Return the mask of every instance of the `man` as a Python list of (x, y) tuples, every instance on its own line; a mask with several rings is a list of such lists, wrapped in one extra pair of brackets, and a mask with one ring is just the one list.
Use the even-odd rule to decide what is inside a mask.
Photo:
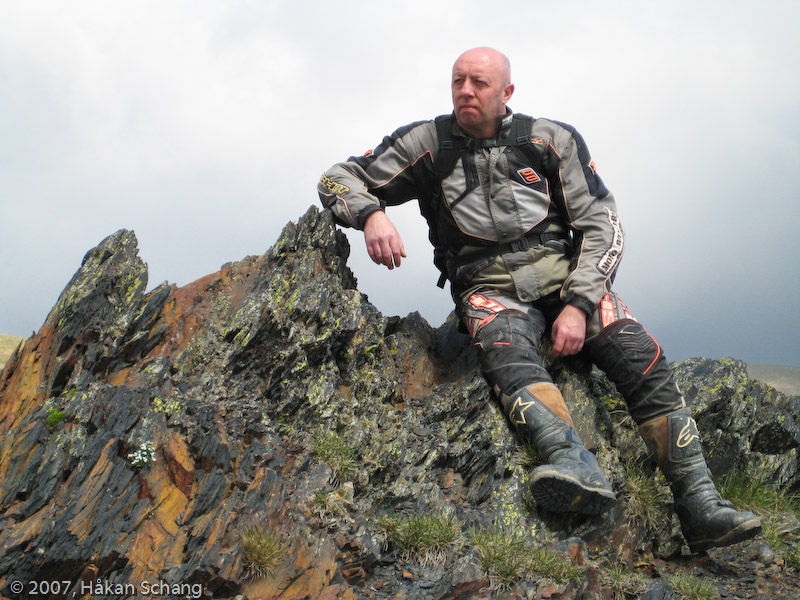
[(617, 386), (656, 461), (670, 483), (683, 533), (693, 553), (755, 537), (762, 525), (753, 513), (736, 511), (729, 502), (721, 499), (708, 473), (695, 423), (658, 345), (609, 288), (624, 249), (624, 237), (614, 199), (598, 176), (581, 136), (567, 124), (515, 114), (506, 106), (514, 91), (508, 59), (493, 48), (475, 48), (460, 55), (452, 70), (453, 114), (404, 126), (385, 139), (374, 151), (331, 167), (317, 185), (321, 199), (341, 225), (363, 229), (369, 257), (393, 270), (407, 257), (401, 237), (383, 209), (416, 198), (429, 225), (437, 265), (449, 281), (457, 309), (480, 354), (482, 366), (510, 421), (522, 436), (532, 441), (544, 463), (532, 472), (531, 491), (540, 508), (595, 515), (615, 503), (614, 492), (592, 453), (583, 446), (563, 399), (543, 365), (537, 348), (549, 326), (553, 356), (570, 356), (583, 350)]

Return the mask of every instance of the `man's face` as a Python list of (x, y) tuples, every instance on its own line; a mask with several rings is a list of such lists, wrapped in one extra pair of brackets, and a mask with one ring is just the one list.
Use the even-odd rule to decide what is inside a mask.
[(493, 137), (497, 132), (499, 125), (499, 120), (506, 112), (505, 105), (513, 92), (514, 86), (508, 82), (508, 69), (503, 63), (501, 57), (488, 51), (477, 50), (464, 53), (454, 64), (451, 85), (454, 109), (458, 123), (466, 132), (476, 137), (485, 138)]

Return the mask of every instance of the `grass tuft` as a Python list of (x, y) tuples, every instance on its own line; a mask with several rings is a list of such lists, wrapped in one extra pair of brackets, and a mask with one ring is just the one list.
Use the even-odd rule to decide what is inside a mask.
[(341, 486), (331, 491), (325, 489), (321, 489), (314, 492), (313, 496), (308, 503), (313, 510), (317, 513), (320, 518), (326, 520), (330, 524), (334, 524), (346, 519), (348, 512), (348, 507), (353, 504), (354, 488), (352, 482), (347, 482)]
[(536, 546), (524, 539), (521, 534), (498, 527), (494, 527), (486, 530), (473, 532), (470, 537), (472, 546), (476, 549), (481, 565), (494, 589), (508, 589), (522, 580), (535, 581), (541, 579), (549, 579), (559, 583), (580, 579), (582, 571), (571, 564), (568, 557), (550, 548)]
[(404, 560), (413, 560), (427, 566), (444, 560), (448, 553), (457, 549), (462, 545), (461, 525), (452, 514), (437, 513), (435, 514), (415, 514), (401, 517), (385, 516), (380, 517), (377, 522), (387, 543), (396, 547)]
[(762, 514), (785, 512), (792, 512), (800, 519), (800, 504), (797, 497), (783, 492), (776, 487), (758, 478), (739, 472), (733, 472), (722, 479), (719, 484), (719, 490), (721, 495), (731, 501), (738, 507)]
[(712, 583), (698, 577), (681, 575), (667, 577), (668, 582), (678, 594), (680, 600), (715, 600), (718, 596), (717, 590)]
[(354, 465), (355, 449), (345, 440), (341, 436), (333, 431), (315, 433), (313, 444), (313, 452), (315, 456), (327, 464), (332, 469), (332, 478), (334, 482), (344, 482), (352, 472)]
[(605, 585), (610, 589), (612, 595), (611, 600), (629, 600), (641, 594), (645, 590), (647, 578), (642, 574), (630, 571), (623, 562), (616, 562), (607, 568), (603, 569), (602, 574)]
[(518, 445), (512, 457), (512, 461), (516, 464), (521, 466), (526, 469), (530, 470), (535, 468), (542, 464), (534, 444), (528, 441), (524, 441)]
[(251, 579), (269, 577), (273, 575), (283, 555), (283, 544), (275, 532), (262, 526), (254, 525), (243, 530), (239, 539), (241, 555), (246, 574)]
[(788, 493), (761, 479), (738, 472), (728, 474), (718, 485), (721, 496), (731, 501), (738, 508), (752, 511), (760, 516), (763, 527), (762, 534), (767, 543), (782, 556), (788, 569), (796, 572), (800, 571), (800, 546), (796, 539), (784, 539), (787, 531), (783, 524), (785, 520), (780, 516), (792, 512), (796, 518), (800, 518), (800, 501), (796, 495)]
[(664, 521), (664, 507), (669, 498), (667, 488), (659, 481), (655, 475), (649, 476), (643, 470), (640, 463), (633, 461), (624, 463), (626, 478), (627, 515), (632, 525), (642, 526), (655, 532)]

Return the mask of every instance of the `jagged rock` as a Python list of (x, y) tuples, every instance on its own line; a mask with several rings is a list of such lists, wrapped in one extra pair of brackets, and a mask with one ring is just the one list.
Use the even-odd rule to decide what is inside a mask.
[[(539, 514), (527, 490), (527, 470), (520, 460), (520, 446), (481, 376), (473, 350), (452, 319), (434, 330), (416, 313), (403, 318), (382, 316), (359, 290), (346, 262), (350, 247), (327, 215), (312, 207), (297, 223), (287, 225), (277, 242), (263, 255), (224, 265), (220, 271), (180, 288), (165, 283), (147, 292), (147, 274), (131, 231), (118, 231), (89, 252), (39, 331), (11, 357), (0, 375), (0, 588), (8, 597), (21, 597), (8, 587), (15, 581), (70, 580), (78, 597), (95, 593), (91, 584), (125, 585), (160, 581), (217, 597), (268, 598), (485, 598), (493, 594), (467, 532), (501, 526), (560, 549), (584, 570), (583, 579), (541, 589), (553, 598), (603, 597), (599, 566), (679, 557), (681, 542), (667, 503), (659, 526), (631, 519), (627, 504), (625, 462), (645, 456), (645, 450), (612, 384), (576, 359), (548, 365), (574, 412), (576, 424), (609, 475), (620, 498), (613, 513), (597, 518)], [(676, 366), (679, 382), (695, 408), (715, 475), (738, 469), (760, 475), (787, 490), (798, 489), (798, 401), (748, 379), (741, 362), (694, 360)], [(378, 523), (381, 516), (441, 512), (456, 516), (466, 540), (435, 565), (414, 563), (386, 544)], [(242, 552), (242, 535), (253, 526), (278, 537), (283, 552), (271, 575), (253, 577)], [(338, 465), (319, 454), (317, 440), (333, 431), (353, 452), (352, 465)], [(535, 597), (539, 582), (519, 582), (504, 597)], [(668, 588), (656, 584), (643, 597), (671, 597)], [(319, 506), (320, 493), (330, 505)]]
[(731, 359), (716, 361), (705, 359), (692, 359), (678, 365), (675, 371), (678, 382), (692, 406), (702, 434), (709, 467), (717, 477), (736, 469), (754, 472), (795, 494), (800, 488), (796, 450), (800, 445), (800, 429), (796, 418), (800, 413), (800, 397), (787, 397), (770, 387), (748, 378), (744, 362)]

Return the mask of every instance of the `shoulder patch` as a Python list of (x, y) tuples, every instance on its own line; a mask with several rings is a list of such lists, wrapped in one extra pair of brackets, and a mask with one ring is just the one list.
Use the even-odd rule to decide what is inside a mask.
[(320, 181), (320, 185), (327, 190), (333, 194), (338, 195), (346, 193), (350, 191), (350, 188), (344, 184), (338, 183), (330, 179), (327, 175), (323, 174)]

